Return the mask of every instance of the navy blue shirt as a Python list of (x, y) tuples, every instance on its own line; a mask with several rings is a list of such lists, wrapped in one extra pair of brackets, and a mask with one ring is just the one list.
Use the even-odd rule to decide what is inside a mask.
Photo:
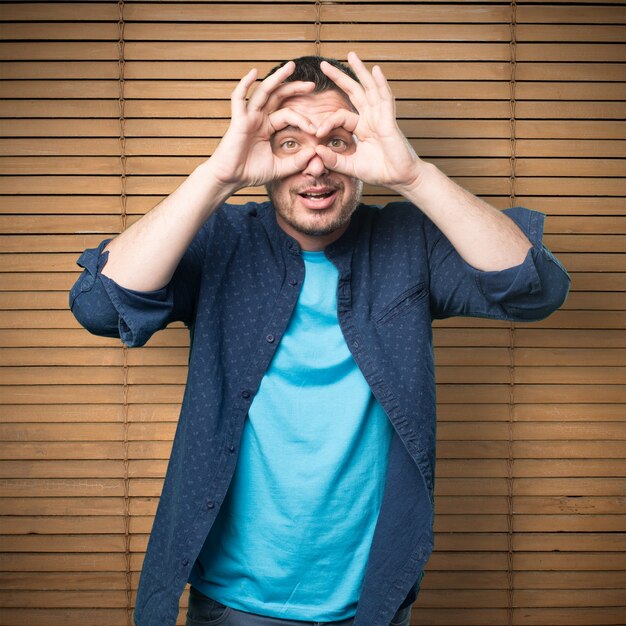
[[(136, 601), (135, 621), (138, 626), (175, 625), (179, 601), (191, 569), (223, 501), (234, 472), (242, 429), (249, 407), (290, 319), (305, 273), (299, 244), (277, 225), (271, 203), (243, 205), (223, 205), (198, 232), (167, 287), (149, 293), (124, 289), (99, 272), (106, 262), (105, 243), (84, 252), (77, 263), (85, 269), (69, 294), (72, 311), (83, 327), (96, 334), (119, 337), (129, 346), (142, 346), (154, 332), (177, 320), (186, 323), (191, 334), (188, 380), (168, 468), (145, 559)], [(544, 214), (517, 207), (506, 211), (533, 244), (522, 264), (502, 271), (480, 271), (467, 264), (437, 227), (419, 209), (403, 201), (383, 207), (359, 205), (346, 232), (324, 251), (340, 272), (337, 293), (339, 323), (348, 346), (369, 385), (393, 425), (385, 490), (354, 622), (356, 626), (387, 626), (398, 608), (415, 600), (422, 573), (433, 547), (435, 436), (435, 383), (431, 320), (453, 316), (474, 316), (499, 320), (530, 321), (543, 319), (565, 302), (570, 280), (562, 265), (542, 244)]]

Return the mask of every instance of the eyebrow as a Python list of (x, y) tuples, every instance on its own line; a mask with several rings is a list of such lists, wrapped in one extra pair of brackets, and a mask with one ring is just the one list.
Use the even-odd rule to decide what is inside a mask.
[(293, 133), (306, 133), (302, 129), (296, 126), (290, 125), (288, 125), (276, 131), (273, 135), (274, 136), (284, 132)]
[[(281, 133), (301, 133), (308, 134), (307, 132), (299, 127), (291, 125), (288, 125), (276, 131), (272, 136), (275, 136)], [(353, 134), (348, 131), (344, 128), (340, 126), (331, 130), (331, 135), (335, 131), (344, 130), (348, 134)]]

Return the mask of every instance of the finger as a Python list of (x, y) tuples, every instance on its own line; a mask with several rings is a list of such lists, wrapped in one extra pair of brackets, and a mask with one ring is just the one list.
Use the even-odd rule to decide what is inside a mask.
[(347, 94), (350, 100), (357, 110), (366, 104), (365, 93), (361, 85), (341, 70), (325, 61), (320, 62), (320, 68), (323, 72), (329, 78), (343, 91)]
[(266, 103), (271, 94), (281, 85), (288, 76), (292, 74), (295, 69), (295, 62), (289, 61), (275, 72), (261, 82), (252, 95), (248, 103), (248, 107), (253, 110), (260, 110)]
[(359, 115), (346, 109), (339, 109), (325, 118), (324, 118), (317, 130), (316, 136), (322, 138), (330, 134), (333, 129), (338, 128), (343, 128), (352, 134), (355, 130), (359, 120)]
[(354, 176), (351, 165), (351, 158), (335, 152), (326, 146), (318, 145), (320, 146), (316, 146), (315, 151), (327, 168), (332, 171), (350, 176)]
[(383, 99), (393, 99), (393, 94), (390, 86), (380, 66), (375, 65), (372, 70), (372, 76), (374, 80), (377, 87), (379, 93)]
[(257, 75), (257, 69), (253, 68), (241, 79), (231, 94), (231, 110), (233, 117), (237, 114), (243, 114), (245, 111), (245, 102), (248, 91), (251, 85), (255, 82)]
[(348, 53), (348, 63), (354, 71), (367, 94), (378, 91), (376, 83), (368, 70), (355, 52), (352, 51)]
[(317, 132), (317, 127), (310, 119), (299, 113), (289, 108), (283, 108), (269, 115), (268, 117), (273, 134), (289, 126), (292, 126), (300, 129), (306, 133), (313, 135)]
[(276, 178), (279, 179), (302, 171), (313, 157), (315, 156), (315, 149), (312, 147), (303, 147), (298, 153), (292, 156), (282, 158), (278, 157), (275, 157), (275, 164)]
[(270, 96), (263, 107), (264, 110), (270, 112), (278, 109), (283, 100), (295, 96), (312, 92), (315, 87), (315, 83), (311, 81), (294, 81), (281, 84)]

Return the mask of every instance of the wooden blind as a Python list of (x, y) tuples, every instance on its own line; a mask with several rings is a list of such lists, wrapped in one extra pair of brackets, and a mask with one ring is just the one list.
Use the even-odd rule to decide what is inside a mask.
[[(167, 462), (185, 381), (188, 336), (178, 324), (156, 335), (146, 348), (127, 350), (118, 341), (94, 337), (78, 326), (67, 307), (67, 291), (78, 275), (77, 254), (131, 224), (177, 186), (211, 152), (228, 125), (228, 96), (238, 78), (254, 65), (263, 73), (280, 60), (317, 52), (342, 59), (354, 48), (368, 64), (381, 62), (397, 96), (399, 122), (419, 154), (501, 209), (515, 202), (547, 213), (545, 241), (572, 273), (572, 293), (561, 311), (534, 325), (454, 318), (435, 324), (439, 408), (436, 545), (413, 617), (414, 625), (619, 625), (626, 614), (625, 504), (626, 258), (626, 119), (626, 6), (619, 2), (399, 1), (391, 2), (2, 2), (2, 76), (0, 332), (2, 359), (0, 625), (129, 625), (139, 573)], [(386, 189), (367, 188), (367, 201), (383, 202), (391, 198)], [(241, 201), (263, 196), (262, 188), (242, 191)]]

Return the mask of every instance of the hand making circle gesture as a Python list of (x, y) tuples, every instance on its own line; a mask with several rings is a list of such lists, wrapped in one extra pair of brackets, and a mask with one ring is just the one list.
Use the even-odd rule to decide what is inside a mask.
[(306, 117), (287, 107), (281, 108), (282, 103), (290, 97), (310, 93), (314, 88), (314, 83), (298, 81), (284, 83), (287, 77), (293, 73), (296, 64), (290, 61), (259, 83), (249, 100), (247, 94), (257, 77), (257, 70), (253, 69), (241, 79), (231, 96), (231, 124), (211, 157), (211, 170), (218, 183), (237, 190), (247, 186), (261, 185), (272, 180), (283, 178), (302, 170), (315, 154), (314, 148), (307, 148), (287, 158), (278, 158), (272, 151), (270, 140), (273, 134), (287, 126), (297, 127), (307, 133), (314, 135), (317, 129)]
[(319, 126), (316, 132), (317, 137), (324, 137), (330, 134), (334, 128), (343, 127), (357, 137), (356, 150), (350, 154), (340, 154), (320, 144), (315, 150), (329, 169), (361, 180), (366, 183), (385, 186), (398, 191), (414, 185), (418, 176), (420, 160), (397, 124), (394, 97), (380, 66), (375, 65), (370, 73), (355, 53), (350, 51), (348, 61), (359, 80), (360, 84), (339, 69), (326, 62), (321, 63), (321, 69), (333, 82), (347, 94), (356, 111), (341, 109), (329, 115)]

